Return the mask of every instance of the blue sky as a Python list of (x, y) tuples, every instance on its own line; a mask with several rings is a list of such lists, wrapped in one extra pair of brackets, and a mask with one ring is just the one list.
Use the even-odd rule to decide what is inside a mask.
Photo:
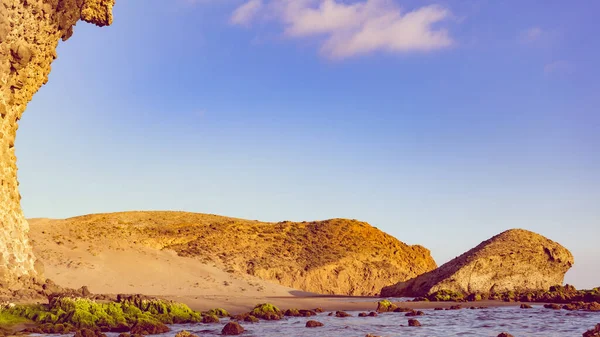
[(596, 14), (600, 5), (594, 2), (545, 1), (542, 7), (531, 2), (469, 1), (419, 1), (229, 0), (131, 1), (117, 1), (114, 26), (99, 28), (79, 22), (72, 39), (60, 45), (50, 79), (31, 102), (20, 124), (17, 149), (22, 204), (26, 216), (62, 218), (84, 214), (130, 210), (185, 210), (269, 221), (353, 218), (366, 221), (408, 243), (425, 245), (440, 265), (507, 228), (531, 229), (563, 244), (575, 254), (576, 265), (567, 275), (567, 281), (579, 287), (599, 286), (600, 186), (600, 40)]

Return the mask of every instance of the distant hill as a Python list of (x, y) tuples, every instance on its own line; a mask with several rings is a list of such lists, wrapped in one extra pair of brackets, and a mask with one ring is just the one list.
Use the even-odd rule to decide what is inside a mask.
[[(131, 266), (131, 272), (141, 273), (144, 264), (152, 261), (143, 257), (163, 252), (174, 251), (177, 258), (216, 268), (220, 272), (234, 276), (238, 275), (274, 282), (286, 287), (322, 294), (357, 295), (377, 295), (381, 288), (395, 282), (407, 280), (436, 268), (436, 264), (427, 249), (419, 245), (410, 246), (364, 222), (342, 219), (296, 223), (292, 222), (269, 223), (214, 215), (180, 212), (135, 212), (115, 213), (87, 215), (63, 220), (31, 219), (31, 234), (36, 255), (47, 265), (55, 266), (46, 269), (64, 277), (77, 278), (79, 271), (85, 270), (86, 262), (96, 272), (112, 259), (125, 258), (130, 251), (138, 251), (139, 265)], [(177, 269), (169, 269), (171, 279), (178, 278)], [(125, 280), (128, 276), (128, 270), (125, 266), (120, 272)], [(55, 264), (62, 259), (70, 261), (68, 266)], [(159, 274), (162, 267), (155, 267)], [(95, 258), (93, 268), (90, 261)], [(57, 275), (46, 275), (56, 279)]]
[(559, 244), (543, 236), (533, 232), (521, 229), (512, 229), (501, 233), (483, 242), (474, 248), (434, 270), (408, 281), (399, 283), (382, 289), (381, 296), (426, 296), (438, 291), (447, 290), (464, 294), (502, 292), (520, 290), (547, 290), (552, 286), (563, 284), (565, 273), (571, 268), (574, 263), (573, 255), (565, 248)]

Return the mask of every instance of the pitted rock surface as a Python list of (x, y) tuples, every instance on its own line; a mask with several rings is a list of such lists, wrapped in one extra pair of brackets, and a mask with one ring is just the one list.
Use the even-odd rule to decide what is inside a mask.
[(0, 174), (0, 262), (0, 284), (4, 288), (19, 287), (24, 277), (43, 277), (43, 267), (36, 262), (28, 237), (28, 224), (23, 215), (20, 204), (21, 197), (18, 190), (17, 169), (14, 144), (19, 121), (28, 103), (43, 84), (47, 83), (52, 61), (57, 57), (56, 50), (59, 40), (67, 40), (73, 33), (73, 28), (79, 19), (101, 26), (112, 24), (112, 10), (115, 0), (3, 0), (0, 4)]

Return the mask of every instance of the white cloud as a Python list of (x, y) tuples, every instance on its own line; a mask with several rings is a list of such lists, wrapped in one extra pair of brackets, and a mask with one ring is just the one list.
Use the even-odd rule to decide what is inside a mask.
[(239, 25), (246, 25), (250, 23), (259, 12), (263, 6), (262, 0), (249, 0), (244, 4), (237, 8), (234, 12), (231, 17), (231, 23)]
[(540, 39), (544, 33), (544, 31), (539, 27), (533, 27), (521, 32), (520, 37), (520, 41), (524, 43), (530, 43)]
[[(442, 7), (434, 5), (421, 7), (404, 13), (392, 0), (367, 0), (351, 3), (346, 3), (339, 0), (271, 0), (268, 4), (253, 12), (253, 16), (245, 16), (250, 19), (255, 18), (259, 11), (283, 25), (283, 33), (290, 38), (320, 36), (325, 38), (320, 51), (330, 58), (344, 58), (379, 51), (397, 52), (426, 51), (452, 46), (453, 41), (446, 29), (432, 26), (450, 17), (451, 13)], [(242, 11), (255, 0), (250, 0), (236, 10), (234, 17), (238, 11)], [(246, 20), (243, 24), (247, 24), (252, 20)]]

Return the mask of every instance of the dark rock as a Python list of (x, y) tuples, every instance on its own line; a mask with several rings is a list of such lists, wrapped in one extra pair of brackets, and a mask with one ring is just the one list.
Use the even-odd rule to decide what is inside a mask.
[(377, 317), (378, 315), (378, 313), (376, 312), (371, 312), (367, 315), (370, 317)]
[(245, 331), (243, 327), (239, 324), (235, 322), (230, 322), (226, 324), (222, 330), (222, 335), (239, 335)]
[(522, 309), (531, 309), (532, 307), (531, 305), (525, 304), (521, 304), (520, 307)]
[(341, 318), (348, 317), (352, 316), (351, 315), (343, 311), (336, 311), (335, 316)]
[(316, 316), (317, 314), (317, 312), (313, 310), (302, 310), (303, 309), (299, 310), (299, 312), (302, 317), (307, 317)]
[(308, 328), (320, 327), (324, 326), (324, 324), (320, 322), (312, 320), (308, 320), (310, 321), (307, 321), (306, 326)]
[(414, 319), (409, 319), (408, 321), (408, 325), (411, 326), (416, 327), (420, 327), (421, 325), (421, 324), (418, 320)]
[(289, 309), (285, 311), (284, 315), (290, 317), (297, 317), (301, 316), (301, 315), (298, 309)]
[(258, 323), (259, 321), (259, 319), (254, 316), (250, 315), (249, 315), (245, 317), (244, 320), (246, 322), (254, 323)]
[(362, 312), (358, 314), (358, 317), (366, 317), (369, 315), (367, 313), (363, 312)]
[(497, 337), (515, 337), (512, 335), (508, 333), (504, 332), (502, 332), (504, 333), (500, 333)]
[(106, 335), (99, 330), (97, 329), (81, 329), (75, 333), (74, 337), (106, 337)]
[(549, 304), (545, 304), (544, 307), (545, 308), (557, 310), (560, 310), (561, 308), (561, 306), (557, 304), (553, 303)]
[(600, 324), (597, 324), (593, 329), (586, 331), (583, 335), (583, 337), (600, 337)]
[(420, 311), (414, 311), (413, 309), (413, 311), (406, 313), (405, 316), (420, 316), (424, 315), (424, 312)]
[(219, 318), (215, 315), (205, 315), (203, 316), (202, 317), (202, 323), (208, 324), (213, 323), (218, 323), (220, 322)]
[[(133, 334), (148, 335), (161, 334), (170, 331), (169, 327), (162, 323), (157, 321), (153, 322), (145, 321), (138, 321), (131, 329), (130, 333)], [(86, 335), (82, 337), (87, 337)]]
[(394, 312), (410, 312), (414, 309), (402, 307), (399, 307), (395, 309), (394, 308)]

